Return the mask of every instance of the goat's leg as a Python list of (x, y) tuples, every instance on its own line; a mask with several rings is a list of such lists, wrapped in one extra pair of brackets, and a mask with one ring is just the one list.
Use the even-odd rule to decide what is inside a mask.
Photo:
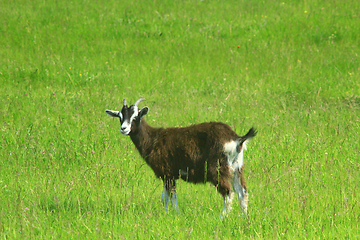
[(236, 171), (235, 169), (233, 180), (233, 186), (234, 190), (238, 196), (239, 201), (241, 206), (241, 210), (246, 214), (247, 214), (248, 202), (248, 194), (246, 188), (245, 181), (243, 177), (243, 168), (240, 169), (242, 170), (237, 169)]
[(163, 204), (164, 208), (165, 206), (166, 212), (168, 212), (168, 208), (169, 198), (170, 193), (169, 190), (166, 185), (167, 185), (164, 181), (163, 190), (161, 197)]
[(171, 192), (170, 196), (171, 194), (171, 201), (173, 208), (178, 208), (177, 203), (177, 197), (176, 188), (176, 184), (175, 180), (172, 180), (172, 185)]
[(219, 181), (217, 185), (217, 189), (219, 193), (223, 196), (223, 201), (224, 203), (222, 212), (220, 216), (221, 216), (221, 218), (227, 215), (231, 210), (231, 206), (233, 198), (233, 193), (231, 190), (231, 184), (229, 180), (228, 179), (221, 176), (219, 177)]
[(231, 191), (230, 190), (229, 194), (223, 197), (223, 201), (224, 203), (222, 212), (220, 216), (221, 216), (221, 218), (225, 217), (229, 212), (230, 214), (230, 212), (232, 208), (233, 192)]
[(177, 200), (176, 187), (175, 180), (173, 179), (171, 180), (166, 180), (164, 181), (163, 192), (161, 198), (166, 211), (168, 211), (169, 197), (171, 200), (172, 206), (175, 208), (177, 208)]

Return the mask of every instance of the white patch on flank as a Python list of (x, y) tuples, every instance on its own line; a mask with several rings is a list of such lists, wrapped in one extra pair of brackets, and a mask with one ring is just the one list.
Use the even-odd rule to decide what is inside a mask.
[[(238, 154), (236, 150), (237, 143), (236, 141), (232, 141), (227, 143), (224, 145), (224, 152), (227, 154), (228, 158), (229, 161), (232, 160), (236, 157), (237, 153)], [(232, 164), (232, 161), (231, 163), (229, 162), (230, 163), (228, 164)]]
[[(237, 143), (236, 141), (227, 142), (224, 146), (224, 151), (228, 158), (228, 163), (231, 170), (234, 175), (233, 177), (233, 181), (232, 185), (235, 192), (239, 199), (242, 211), (246, 214), (247, 212), (248, 198), (248, 194), (241, 184), (240, 179), (239, 171), (243, 165), (243, 154), (246, 149), (246, 145), (248, 141), (247, 139), (242, 145), (241, 150), (239, 153), (236, 151)], [(231, 210), (232, 192), (230, 192), (230, 196), (224, 197), (224, 205), (222, 213), (222, 216), (224, 216)]]
[(247, 150), (247, 144), (249, 141), (250, 140), (245, 140), (243, 143), (242, 148), (242, 150), (245, 150), (243, 151)]
[(234, 171), (237, 169), (241, 169), (241, 168), (243, 165), (243, 152), (246, 148), (245, 143), (246, 145), (246, 140), (243, 144), (243, 146), (239, 154), (236, 150), (237, 144), (237, 142), (236, 141), (232, 141), (227, 143), (224, 145), (224, 151), (228, 158), (228, 163), (233, 172)]

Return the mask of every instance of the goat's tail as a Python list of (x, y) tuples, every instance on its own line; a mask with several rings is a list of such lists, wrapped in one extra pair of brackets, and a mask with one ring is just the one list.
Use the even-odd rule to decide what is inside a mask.
[(246, 150), (246, 145), (248, 141), (252, 139), (252, 138), (256, 136), (257, 132), (255, 128), (252, 127), (248, 132), (247, 134), (243, 136), (238, 139), (238, 143), (236, 149), (238, 153), (239, 151), (239, 154), (242, 150)]

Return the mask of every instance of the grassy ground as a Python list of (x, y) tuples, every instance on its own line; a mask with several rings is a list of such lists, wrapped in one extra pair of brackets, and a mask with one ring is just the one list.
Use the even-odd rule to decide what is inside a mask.
[[(32, 1), (0, 1), (0, 135), (0, 239), (32, 238), (81, 239), (85, 238), (146, 239), (262, 239), (282, 238), (287, 239), (354, 239), (360, 237), (360, 205), (359, 200), (360, 140), (360, 37), (360, 2), (356, 1), (216, 1)], [(248, 217), (242, 216), (238, 202), (228, 218), (219, 219), (223, 201), (215, 188), (208, 185), (194, 185), (178, 181), (179, 211), (164, 212), (160, 199), (162, 184), (139, 156), (129, 138), (120, 135), (118, 121), (107, 117), (104, 109), (120, 109), (123, 97), (132, 102), (143, 96), (150, 110), (146, 121), (155, 126), (184, 126), (205, 121), (221, 121), (231, 125), (241, 136), (253, 125), (259, 130), (258, 135), (249, 145), (245, 155), (247, 180), (250, 196)]]

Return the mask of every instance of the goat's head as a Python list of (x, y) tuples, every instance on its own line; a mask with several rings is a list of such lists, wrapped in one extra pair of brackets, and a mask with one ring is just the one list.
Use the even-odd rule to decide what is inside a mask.
[(145, 101), (145, 99), (143, 98), (139, 98), (134, 104), (129, 107), (128, 107), (126, 103), (126, 99), (124, 99), (123, 104), (121, 111), (106, 110), (105, 112), (110, 116), (113, 117), (119, 117), (121, 126), (120, 130), (121, 134), (125, 135), (129, 135), (137, 126), (139, 126), (141, 118), (147, 114), (149, 109), (146, 107), (142, 108), (139, 112), (138, 105), (141, 101)]

